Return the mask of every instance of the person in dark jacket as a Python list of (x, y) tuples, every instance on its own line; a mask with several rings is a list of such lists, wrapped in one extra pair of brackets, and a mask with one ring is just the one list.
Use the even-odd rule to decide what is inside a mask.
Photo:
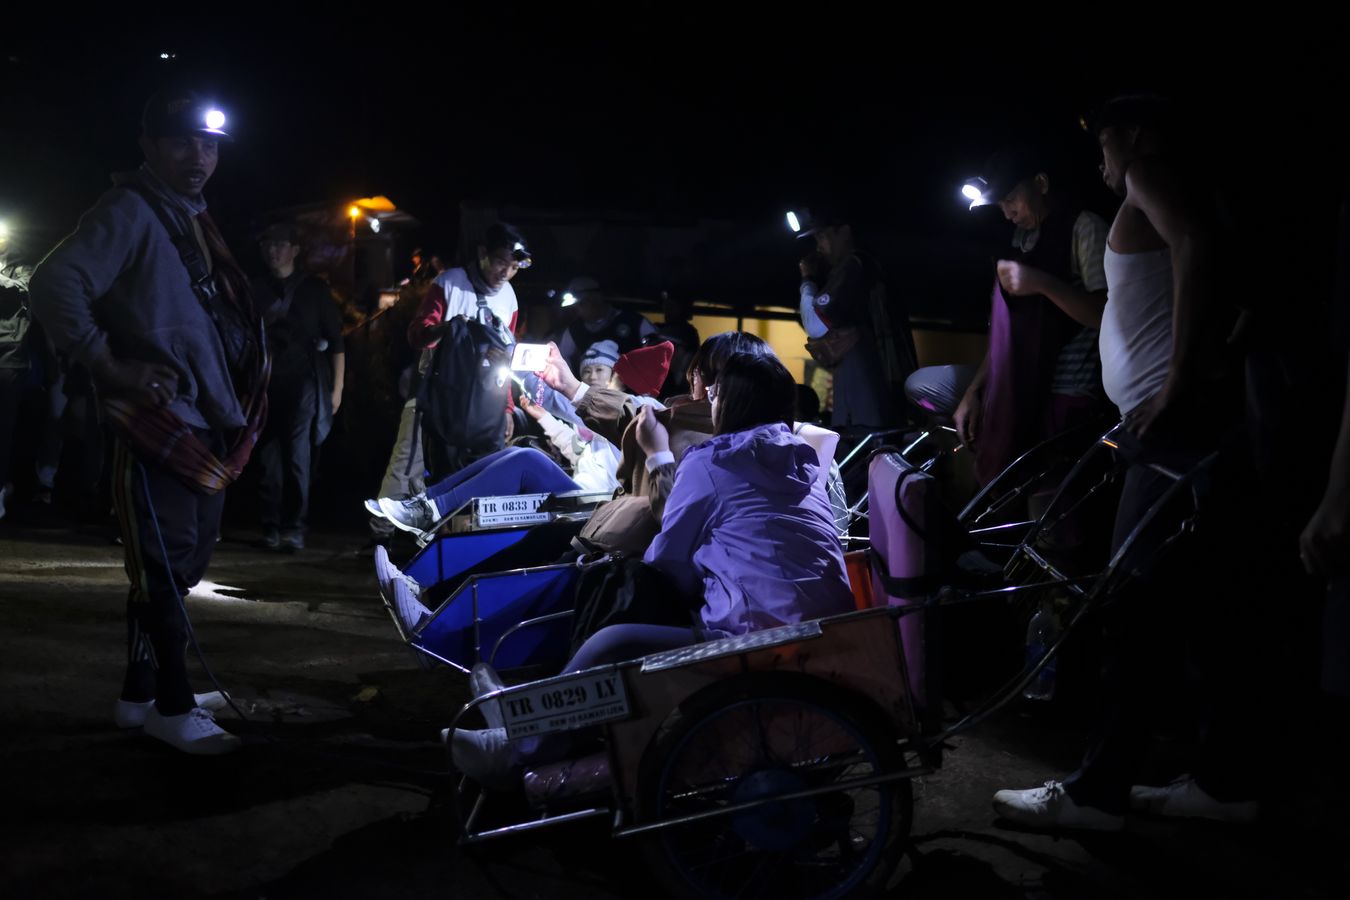
[(258, 243), (269, 273), (253, 282), (254, 299), (265, 319), (273, 371), (268, 393), (269, 420), (257, 453), (262, 470), (259, 487), (264, 548), (272, 549), (303, 550), (310, 487), (320, 446), (331, 428), (333, 417), (340, 407), (344, 383), (345, 360), (341, 321), (336, 304), (326, 284), (296, 265), (301, 249), (297, 227), (281, 222), (264, 229)]

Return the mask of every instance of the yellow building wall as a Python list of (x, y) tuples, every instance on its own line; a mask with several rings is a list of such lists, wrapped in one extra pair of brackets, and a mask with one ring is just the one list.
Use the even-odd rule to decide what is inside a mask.
[[(927, 330), (920, 327), (913, 330), (919, 365), (961, 364), (978, 365), (983, 358), (987, 345), (987, 335), (961, 332)], [(799, 383), (805, 383), (805, 365), (810, 359), (804, 348), (806, 334), (798, 322), (772, 319), (747, 319), (743, 322), (745, 330), (758, 336), (768, 343)], [(703, 340), (722, 332), (736, 330), (737, 321), (735, 317), (698, 315), (693, 317), (692, 323)]]

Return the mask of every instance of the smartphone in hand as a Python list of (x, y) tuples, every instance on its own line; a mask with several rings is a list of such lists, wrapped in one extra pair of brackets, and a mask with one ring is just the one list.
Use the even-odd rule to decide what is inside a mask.
[(548, 355), (548, 344), (516, 343), (512, 352), (511, 369), (515, 371), (536, 372), (542, 371), (547, 363)]

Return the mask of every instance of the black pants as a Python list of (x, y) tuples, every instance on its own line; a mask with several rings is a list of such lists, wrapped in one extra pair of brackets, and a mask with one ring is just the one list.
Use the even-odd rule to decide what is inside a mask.
[(23, 387), (27, 381), (28, 369), (0, 369), (0, 489), (10, 480), (10, 467), (16, 434), (15, 426), (22, 399)]
[(311, 386), (292, 396), (269, 397), (269, 419), (257, 451), (261, 470), (259, 484), (260, 516), (264, 528), (288, 531), (304, 531), (316, 449), (313, 440), (313, 425), (318, 412), (317, 388)]
[[(1139, 551), (1126, 557), (1142, 569), (1140, 578), (1101, 612), (1104, 635), (1102, 719), (1079, 769), (1064, 782), (1074, 801), (1119, 814), (1128, 809), (1129, 789), (1137, 780), (1157, 711), (1172, 698), (1190, 690), (1202, 739), (1193, 774), (1201, 788), (1220, 801), (1246, 800), (1255, 797), (1259, 722), (1272, 703), (1269, 675), (1261, 670), (1268, 647), (1262, 631), (1274, 625), (1257, 617), (1262, 562), (1271, 550), (1260, 546), (1259, 512), (1246, 503), (1250, 469), (1240, 434), (1225, 440), (1214, 476), (1197, 483), (1201, 513), (1197, 529), (1164, 552), (1158, 543), (1173, 532), (1188, 503), (1184, 498), (1153, 527), (1142, 530)], [(1148, 465), (1155, 462), (1177, 472), (1189, 471), (1208, 451), (1202, 440), (1183, 445), (1137, 447), (1125, 478), (1112, 541), (1112, 556), (1174, 481)]]
[[(126, 569), (130, 583), (127, 611), (129, 655), (122, 695), (123, 700), (142, 702), (155, 698), (159, 712), (166, 716), (185, 714), (195, 705), (186, 670), (188, 627), (182, 599), (205, 573), (217, 537), (224, 500), (224, 490), (208, 496), (188, 487), (165, 469), (140, 462), (120, 439), (114, 446), (113, 493), (124, 545)], [(199, 432), (214, 452), (221, 452), (221, 442)]]

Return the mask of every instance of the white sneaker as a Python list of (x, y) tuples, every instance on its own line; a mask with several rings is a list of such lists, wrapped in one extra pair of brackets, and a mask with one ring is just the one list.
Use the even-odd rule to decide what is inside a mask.
[(459, 772), (487, 786), (503, 787), (511, 785), (518, 761), (518, 757), (514, 743), (508, 739), (504, 727), (495, 727), (486, 729), (455, 729), (449, 740), (452, 762)]
[(197, 707), (184, 714), (175, 716), (163, 716), (152, 708), (147, 714), (143, 730), (146, 735), (156, 738), (183, 752), (195, 755), (219, 755), (235, 751), (243, 745), (240, 738), (218, 727), (210, 711)]
[(1255, 821), (1259, 814), (1259, 803), (1255, 801), (1224, 802), (1217, 800), (1202, 789), (1190, 775), (1182, 775), (1168, 785), (1159, 787), (1140, 785), (1133, 786), (1130, 793), (1131, 809), (1171, 818), (1197, 818), (1233, 824), (1249, 824)]
[[(150, 710), (154, 707), (155, 701), (134, 702), (117, 699), (114, 710), (114, 720), (116, 727), (124, 729), (142, 727)], [(225, 709), (228, 705), (229, 694), (217, 691), (194, 695), (194, 702), (196, 706), (213, 712)]]
[(420, 592), (420, 586), (410, 577), (399, 575), (392, 581), (390, 587), (395, 611), (406, 631), (415, 632), (432, 614), (430, 610), (420, 602), (417, 596)]
[(381, 596), (387, 602), (392, 603), (392, 582), (401, 572), (389, 559), (388, 551), (385, 546), (377, 544), (374, 548), (374, 562), (375, 572)]
[(431, 502), (415, 496), (405, 500), (396, 500), (389, 498), (379, 498), (378, 504), (387, 519), (400, 529), (420, 535), (430, 530), (437, 522), (439, 515)]
[(1015, 823), (1034, 828), (1066, 828), (1108, 831), (1120, 831), (1124, 825), (1124, 816), (1112, 814), (1090, 806), (1080, 806), (1066, 793), (1061, 782), (1048, 780), (1043, 787), (1025, 790), (1003, 790), (996, 793), (993, 799), (994, 810), (1001, 816)]
[(387, 517), (380, 505), (378, 499), (366, 499), (363, 504), (364, 508), (373, 516), (380, 519), (386, 519)]
[[(472, 667), (470, 678), (471, 692), (476, 699), (495, 691), (504, 689), (505, 685), (493, 667), (489, 663), (479, 662)], [(495, 729), (505, 727), (499, 700), (492, 700), (481, 704), (479, 708), (487, 721), (489, 727)]]

